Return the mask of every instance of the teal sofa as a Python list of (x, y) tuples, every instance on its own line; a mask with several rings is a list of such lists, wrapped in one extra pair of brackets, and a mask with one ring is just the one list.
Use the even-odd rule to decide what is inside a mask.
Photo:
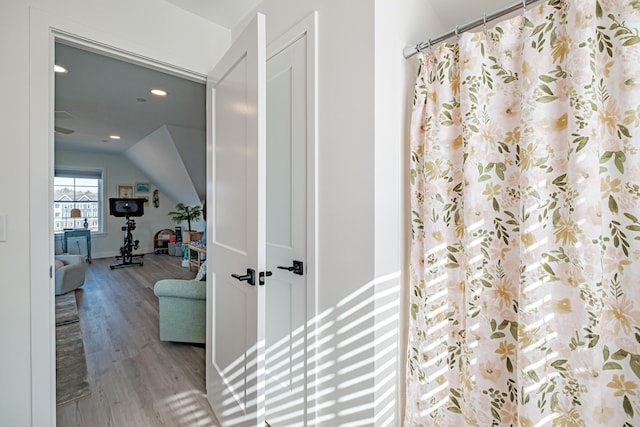
[(155, 283), (154, 292), (159, 300), (159, 332), (161, 341), (179, 342), (204, 344), (206, 340), (206, 281), (196, 280), (163, 279)]

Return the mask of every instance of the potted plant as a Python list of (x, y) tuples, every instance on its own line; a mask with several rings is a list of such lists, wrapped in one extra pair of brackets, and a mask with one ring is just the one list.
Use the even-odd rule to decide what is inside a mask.
[[(191, 228), (191, 221), (196, 221), (200, 219), (202, 215), (202, 206), (188, 206), (182, 203), (178, 203), (176, 206), (176, 210), (168, 213), (173, 221), (179, 224), (186, 221), (188, 225), (188, 229), (183, 232), (183, 240), (185, 243), (191, 241), (191, 234), (195, 232)], [(198, 239), (192, 239), (195, 240), (200, 240)]]

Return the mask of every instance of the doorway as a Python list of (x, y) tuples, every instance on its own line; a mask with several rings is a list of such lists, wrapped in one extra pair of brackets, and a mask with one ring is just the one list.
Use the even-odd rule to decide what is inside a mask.
[[(30, 144), (31, 148), (30, 169), (36, 171), (53, 171), (53, 123), (51, 115), (53, 104), (51, 81), (49, 71), (53, 65), (53, 44), (56, 39), (74, 42), (108, 54), (188, 78), (204, 80), (206, 76), (164, 63), (159, 63), (149, 58), (132, 54), (136, 49), (119, 49), (112, 46), (130, 46), (131, 44), (97, 31), (92, 31), (83, 26), (53, 18), (36, 10), (32, 11), (31, 44), (31, 108), (30, 115), (31, 127)], [(32, 385), (32, 421), (34, 425), (49, 425), (55, 417), (55, 369), (51, 362), (53, 335), (52, 317), (53, 299), (50, 270), (42, 267), (53, 264), (54, 247), (50, 221), (51, 213), (50, 178), (40, 178), (32, 180), (30, 195), (32, 217), (31, 221), (30, 262), (31, 313)], [(315, 14), (287, 33), (285, 46), (306, 33), (309, 48), (307, 52), (307, 126), (309, 148), (307, 162), (307, 234), (312, 237), (307, 240), (307, 281), (306, 306), (307, 347), (314, 349), (307, 354), (307, 383), (315, 384), (314, 377), (316, 360), (314, 343), (316, 331), (312, 329), (316, 318), (316, 238), (317, 234), (316, 215), (316, 156), (315, 152), (316, 132), (316, 56)], [(48, 244), (42, 245), (42, 236), (50, 236)], [(307, 395), (315, 395), (314, 390), (307, 390)], [(311, 402), (307, 402), (307, 409), (315, 405)], [(43, 286), (48, 286), (49, 292), (43, 292)], [(90, 40), (102, 40), (101, 44)]]
[[(107, 208), (109, 197), (119, 197), (117, 190), (122, 184), (133, 185), (135, 197), (151, 196), (151, 190), (160, 188), (159, 207), (147, 204), (134, 232), (135, 239), (140, 239), (140, 253), (151, 253), (152, 233), (171, 224), (167, 214), (175, 203), (168, 203), (166, 187), (178, 184), (169, 172), (165, 179), (147, 179), (148, 174), (127, 156), (126, 150), (153, 133), (155, 142), (160, 143), (163, 135), (171, 135), (177, 154), (182, 143), (191, 151), (205, 164), (205, 88), (202, 82), (194, 82), (67, 44), (55, 43), (55, 64), (64, 66), (67, 71), (56, 74), (54, 162), (56, 176), (62, 171), (101, 170), (101, 208), (95, 217), (103, 227), (92, 229), (94, 253), (110, 256), (122, 245), (122, 219), (110, 216)], [(143, 425), (151, 418), (171, 424), (185, 419), (166, 409), (178, 406), (200, 408), (202, 415), (184, 414), (192, 420), (214, 420), (194, 375), (204, 377), (204, 349), (182, 344), (167, 344), (158, 341), (156, 311), (152, 308), (158, 302), (152, 292), (153, 284), (158, 278), (189, 279), (193, 275), (179, 270), (180, 257), (150, 255), (143, 268), (129, 271), (105, 271), (106, 259), (88, 265), (85, 285), (75, 293), (83, 336), (87, 374), (91, 394), (69, 405), (56, 406), (56, 419), (64, 425), (77, 424), (77, 419), (90, 418), (99, 423), (108, 419), (135, 419)], [(55, 384), (59, 395), (70, 386), (61, 387), (80, 370), (58, 370)], [(189, 141), (180, 141), (181, 132), (155, 134), (162, 127), (169, 129), (190, 128)], [(70, 195), (58, 184), (54, 196), (54, 207), (61, 205)], [(95, 196), (95, 191), (89, 194), (79, 187), (71, 196), (73, 200)], [(178, 399), (170, 399), (161, 389), (166, 386), (183, 395)], [(159, 149), (144, 149), (147, 157), (164, 155)], [(157, 98), (149, 90), (163, 88), (168, 94)], [(60, 210), (54, 208), (54, 228), (60, 221)], [(201, 135), (199, 147), (194, 137), (199, 126)], [(134, 184), (148, 183), (141, 193)], [(118, 141), (110, 139), (109, 134), (122, 136)], [(173, 370), (175, 377), (160, 378)], [(165, 354), (167, 357), (147, 357), (151, 354)], [(189, 169), (188, 158), (180, 158)], [(204, 173), (200, 185), (206, 189)], [(140, 394), (148, 395), (148, 399), (139, 399)], [(129, 396), (121, 400), (117, 396)]]
[[(158, 208), (149, 203), (144, 209), (144, 216), (136, 219), (135, 239), (140, 239), (140, 253), (151, 253), (153, 232), (171, 224), (167, 213), (173, 209), (164, 187), (174, 185), (174, 177), (169, 174), (162, 180), (155, 178), (149, 180), (143, 165), (136, 164), (126, 153), (126, 149), (146, 140), (148, 134), (154, 134), (153, 141), (160, 145), (163, 136), (171, 136), (177, 154), (181, 143), (204, 164), (200, 168), (204, 173), (205, 145), (205, 88), (202, 82), (193, 82), (66, 44), (55, 43), (55, 63), (65, 67), (66, 72), (56, 74), (55, 101), (55, 177), (54, 206), (64, 205), (66, 200), (73, 200), (84, 213), (83, 200), (90, 196), (92, 200), (100, 201), (102, 207), (94, 217), (103, 227), (92, 230), (94, 252), (103, 257), (115, 255), (122, 244), (123, 219), (108, 215), (108, 199), (119, 196), (117, 189), (124, 184), (134, 186), (132, 197), (150, 197), (151, 190), (160, 188), (160, 202)], [(84, 347), (81, 358), (88, 368), (86, 373), (92, 394), (73, 403), (56, 406), (56, 418), (63, 425), (76, 424), (78, 418), (92, 419), (98, 423), (107, 419), (137, 419), (142, 425), (151, 419), (164, 420), (167, 424), (180, 423), (188, 417), (192, 420), (213, 419), (200, 384), (191, 372), (204, 378), (204, 349), (181, 344), (167, 344), (158, 341), (156, 299), (152, 291), (154, 282), (160, 278), (190, 279), (194, 275), (180, 269), (180, 257), (147, 255), (144, 268), (127, 271), (105, 271), (107, 258), (88, 265), (85, 284), (76, 294)], [(65, 191), (64, 178), (58, 177), (60, 171), (86, 171), (89, 167), (101, 170), (101, 197), (79, 186), (75, 192)], [(58, 403), (67, 390), (73, 389), (66, 380), (83, 369), (58, 370), (56, 378)], [(201, 408), (201, 416), (189, 412), (180, 417), (170, 410), (178, 407)], [(169, 398), (160, 388), (161, 381), (182, 396), (178, 399)], [(187, 141), (180, 140), (185, 132), (157, 133), (163, 126), (170, 130), (190, 128)], [(154, 150), (145, 148), (146, 157), (162, 156), (159, 146)], [(168, 94), (163, 97), (155, 97), (149, 90), (162, 87)], [(184, 157), (167, 163), (183, 162), (189, 170), (195, 169)], [(54, 228), (58, 229), (60, 209), (54, 209)], [(121, 140), (110, 140), (109, 132), (121, 136)], [(134, 183), (147, 183), (147, 188), (137, 189)], [(201, 133), (200, 145), (196, 139), (198, 125)], [(161, 377), (173, 371), (175, 379)], [(205, 188), (205, 177), (201, 176), (201, 185)], [(148, 357), (164, 353), (166, 357)], [(115, 406), (121, 408), (116, 412), (111, 409)], [(140, 399), (141, 393), (149, 397)]]
[[(151, 52), (148, 48), (103, 32), (97, 29), (66, 20), (37, 9), (31, 9), (30, 18), (30, 107), (29, 114), (30, 128), (29, 143), (30, 147), (29, 168), (32, 172), (29, 195), (30, 213), (29, 272), (31, 331), (30, 343), (31, 365), (31, 420), (33, 425), (51, 425), (56, 417), (55, 392), (54, 331), (53, 258), (55, 254), (52, 222), (53, 208), (52, 187), (54, 142), (53, 137), (53, 115), (54, 107), (52, 74), (55, 42), (59, 41), (84, 47), (90, 50), (196, 81), (205, 81), (205, 75), (180, 66), (152, 59), (159, 51)], [(219, 50), (213, 50), (212, 56), (219, 54)]]

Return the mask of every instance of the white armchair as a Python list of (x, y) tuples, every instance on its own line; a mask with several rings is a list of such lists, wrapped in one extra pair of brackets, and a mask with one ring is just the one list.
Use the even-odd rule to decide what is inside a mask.
[(56, 255), (55, 258), (55, 295), (65, 294), (78, 288), (84, 284), (86, 267), (85, 263), (84, 256), (80, 255)]

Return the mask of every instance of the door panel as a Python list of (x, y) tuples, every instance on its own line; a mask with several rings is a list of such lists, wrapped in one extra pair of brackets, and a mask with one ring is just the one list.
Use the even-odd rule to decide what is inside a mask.
[(303, 261), (307, 266), (306, 242), (307, 166), (306, 37), (302, 37), (268, 60), (267, 65), (267, 268), (273, 272), (266, 287), (266, 357), (265, 361), (266, 379), (266, 419), (272, 426), (306, 426), (306, 273), (301, 276), (277, 267), (291, 267), (294, 260)]
[(248, 269), (254, 270), (256, 276), (265, 269), (265, 168), (266, 164), (265, 131), (265, 38), (264, 15), (258, 14), (209, 75), (207, 84), (208, 146), (207, 176), (208, 200), (212, 201), (208, 218), (207, 331), (207, 356), (206, 367), (208, 399), (222, 426), (264, 426), (264, 352), (265, 294), (264, 287), (235, 279), (232, 274), (245, 275)]
[[(223, 286), (218, 286), (216, 296), (230, 306), (234, 307), (233, 311), (229, 310), (214, 312), (216, 325), (233, 325), (233, 328), (229, 327), (222, 327), (217, 329), (216, 341), (218, 345), (215, 345), (214, 363), (221, 369), (226, 369), (225, 374), (227, 377), (244, 376), (245, 372), (245, 366), (238, 362), (242, 360), (242, 356), (246, 350), (248, 338), (246, 333), (247, 329), (247, 323), (246, 314), (247, 308), (246, 304), (247, 296), (241, 287), (227, 281)], [(231, 369), (235, 371), (230, 375)], [(235, 387), (233, 391), (238, 391)], [(238, 393), (235, 397), (239, 397)]]
[[(267, 157), (268, 161), (267, 176), (267, 219), (268, 223), (267, 232), (267, 241), (269, 245), (280, 245), (291, 249), (293, 243), (291, 226), (292, 222), (292, 128), (292, 68), (287, 64), (276, 64), (284, 61), (281, 56), (268, 61), (267, 70), (278, 74), (268, 75), (267, 82)], [(291, 55), (284, 54), (287, 58)]]
[(249, 149), (247, 140), (246, 115), (240, 110), (246, 103), (247, 92), (251, 89), (245, 85), (247, 77), (247, 57), (240, 60), (216, 88), (216, 113), (217, 129), (215, 158), (216, 166), (216, 175), (215, 232), (217, 242), (245, 253), (247, 249), (247, 233), (245, 225), (247, 221), (247, 161), (246, 154)]

